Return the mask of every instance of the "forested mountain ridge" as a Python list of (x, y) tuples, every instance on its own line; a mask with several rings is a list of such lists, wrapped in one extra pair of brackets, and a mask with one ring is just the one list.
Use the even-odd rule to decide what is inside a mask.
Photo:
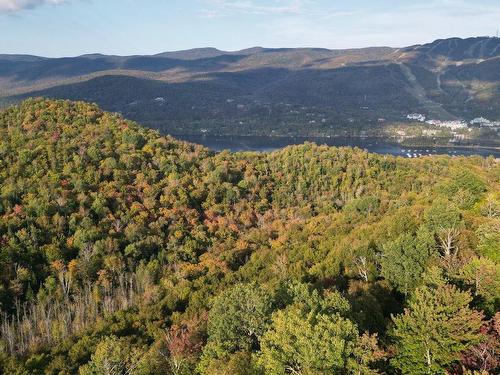
[(169, 134), (197, 134), (204, 133), (249, 135), (254, 134), (308, 135), (336, 133), (341, 129), (375, 128), (380, 119), (390, 123), (403, 121), (409, 113), (419, 112), (435, 120), (473, 119), (481, 117), (500, 122), (500, 76), (500, 38), (479, 37), (466, 39), (452, 38), (404, 48), (377, 47), (360, 49), (332, 50), (316, 48), (283, 49), (255, 48), (232, 52), (208, 48), (163, 53), (150, 56), (110, 56), (94, 54), (68, 58), (44, 58), (22, 55), (0, 55), (0, 104), (18, 102), (28, 97), (39, 96), (95, 102), (107, 110), (121, 113), (126, 117)]
[(500, 165), (494, 159), (435, 157), (406, 159), (370, 154), (362, 150), (305, 144), (270, 153), (217, 153), (161, 135), (87, 103), (31, 99), (0, 113), (0, 307), (5, 316), (0, 325), (0, 372), (11, 374), (233, 374), (393, 374), (498, 372), (499, 302)]

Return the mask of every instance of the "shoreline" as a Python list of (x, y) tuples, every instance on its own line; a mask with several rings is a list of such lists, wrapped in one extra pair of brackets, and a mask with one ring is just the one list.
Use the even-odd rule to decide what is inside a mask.
[(446, 144), (443, 143), (433, 144), (420, 143), (412, 144), (397, 142), (393, 137), (375, 136), (344, 136), (340, 135), (330, 136), (314, 136), (292, 135), (252, 135), (244, 134), (246, 135), (224, 134), (166, 134), (172, 137), (179, 139), (188, 138), (254, 138), (295, 139), (307, 141), (335, 139), (370, 140), (376, 140), (383, 141), (390, 145), (400, 147), (423, 148), (427, 147), (434, 148), (446, 148), (469, 149), (480, 149), (500, 151), (500, 145), (497, 146), (493, 145), (468, 145)]

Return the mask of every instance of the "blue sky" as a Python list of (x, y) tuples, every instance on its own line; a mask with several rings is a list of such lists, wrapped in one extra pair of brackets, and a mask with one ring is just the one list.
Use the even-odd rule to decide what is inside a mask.
[(167, 51), (209, 46), (227, 50), (236, 50), (253, 46), (276, 47), (311, 47), (344, 48), (387, 45), (396, 47), (428, 42), (438, 38), (494, 35), (500, 24), (500, 0), (253, 0), (0, 0), (0, 53), (23, 53), (47, 56), (71, 56), (95, 52), (124, 55), (135, 54), (151, 54)]

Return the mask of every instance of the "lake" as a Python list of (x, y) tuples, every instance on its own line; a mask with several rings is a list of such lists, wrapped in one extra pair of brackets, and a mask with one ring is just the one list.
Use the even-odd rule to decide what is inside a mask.
[(254, 151), (265, 152), (272, 151), (283, 148), (290, 145), (297, 145), (306, 142), (313, 142), (321, 145), (325, 144), (329, 146), (348, 146), (361, 148), (373, 153), (386, 154), (410, 158), (431, 155), (472, 156), (477, 155), (486, 157), (491, 155), (496, 158), (500, 158), (500, 150), (492, 148), (443, 147), (407, 147), (392, 143), (385, 139), (377, 138), (345, 138), (283, 137), (249, 136), (195, 136), (174, 136), (177, 138), (185, 141), (200, 144), (215, 151), (229, 150), (232, 151)]

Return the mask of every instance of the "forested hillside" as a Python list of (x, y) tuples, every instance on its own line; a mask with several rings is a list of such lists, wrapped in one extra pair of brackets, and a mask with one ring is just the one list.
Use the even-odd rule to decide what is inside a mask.
[[(206, 48), (144, 56), (113, 56), (94, 54), (68, 58), (48, 58), (20, 55), (0, 55), (0, 107), (35, 96), (96, 102), (105, 110), (122, 113), (126, 117), (166, 134), (179, 135), (189, 134), (318, 136), (359, 135), (367, 131), (379, 136), (387, 136), (381, 125), (407, 123), (407, 114), (418, 112), (434, 120), (470, 120), (481, 117), (500, 122), (500, 38), (478, 37), (465, 39), (451, 38), (403, 48), (376, 47), (357, 49), (333, 50), (317, 48), (254, 48), (232, 52)], [(481, 135), (480, 142), (499, 141), (498, 133)]]
[(435, 157), (407, 159), (371, 154), (358, 149), (329, 147), (306, 144), (271, 153), (213, 153), (204, 148), (166, 137), (84, 102), (31, 99), (0, 113), (0, 307), (0, 373), (11, 374), (371, 374), (494, 374), (499, 372), (500, 313), (500, 166), (495, 159)]

